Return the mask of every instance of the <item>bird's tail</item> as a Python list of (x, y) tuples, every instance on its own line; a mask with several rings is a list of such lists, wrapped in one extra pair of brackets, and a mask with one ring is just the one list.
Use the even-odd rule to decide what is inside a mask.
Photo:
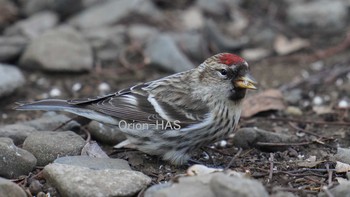
[(88, 119), (95, 120), (105, 123), (114, 125), (119, 123), (114, 118), (96, 111), (83, 107), (74, 104), (70, 104), (69, 102), (65, 100), (55, 99), (45, 99), (47, 100), (42, 100), (29, 103), (18, 103), (17, 107), (14, 108), (17, 110), (35, 110), (56, 111), (63, 111), (71, 113), (88, 118)]
[(22, 102), (17, 102), (18, 106), (14, 108), (17, 110), (36, 110), (55, 111), (66, 111), (70, 112), (71, 110), (75, 108), (72, 104), (69, 104), (66, 100), (54, 99), (45, 99), (47, 100), (42, 100), (28, 103)]

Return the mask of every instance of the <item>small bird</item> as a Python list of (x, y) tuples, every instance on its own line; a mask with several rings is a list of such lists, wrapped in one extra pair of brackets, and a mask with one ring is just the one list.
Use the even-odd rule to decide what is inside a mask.
[(15, 109), (20, 110), (32, 110), (65, 111), (107, 124), (114, 125), (120, 129), (128, 139), (119, 145), (131, 144), (144, 153), (161, 156), (165, 160), (177, 165), (185, 164), (190, 158), (190, 154), (197, 149), (221, 139), (233, 131), (237, 124), (241, 113), (242, 101), (246, 94), (247, 89), (256, 89), (256, 81), (250, 76), (248, 63), (244, 59), (237, 55), (229, 53), (220, 53), (207, 59), (196, 68), (175, 74), (156, 80), (136, 85), (111, 94), (94, 98), (68, 100), (50, 99), (42, 100), (31, 103), (21, 104)]

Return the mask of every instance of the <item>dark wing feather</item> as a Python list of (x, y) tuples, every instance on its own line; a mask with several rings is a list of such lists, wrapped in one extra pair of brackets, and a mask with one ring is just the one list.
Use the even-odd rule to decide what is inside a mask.
[[(116, 93), (100, 97), (85, 99), (70, 100), (69, 103), (82, 108), (87, 108), (113, 117), (120, 120), (124, 120), (128, 122), (138, 122), (152, 124), (157, 124), (158, 121), (172, 121), (177, 120), (179, 125), (183, 128), (189, 125), (195, 124), (205, 119), (208, 111), (204, 104), (200, 109), (189, 106), (179, 104), (168, 100), (162, 101), (156, 98), (157, 106), (151, 103), (148, 99), (150, 95), (149, 87), (150, 83), (144, 83), (132, 87), (128, 89), (124, 89)], [(157, 107), (158, 105), (167, 117), (162, 117), (162, 115), (157, 112)], [(168, 88), (169, 95), (170, 97), (172, 89)], [(183, 99), (186, 100), (186, 95), (182, 95)]]

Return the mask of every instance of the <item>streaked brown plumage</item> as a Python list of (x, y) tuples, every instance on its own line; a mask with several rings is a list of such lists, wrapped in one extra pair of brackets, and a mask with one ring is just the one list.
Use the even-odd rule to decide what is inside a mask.
[[(91, 99), (59, 100), (49, 99), (21, 105), (16, 109), (23, 110), (47, 110), (66, 111), (108, 124), (116, 125), (127, 137), (127, 143), (132, 144), (142, 151), (154, 155), (158, 155), (175, 164), (184, 164), (189, 158), (192, 151), (200, 147), (216, 141), (234, 130), (238, 122), (241, 111), (241, 103), (246, 93), (246, 89), (255, 89), (255, 81), (250, 77), (248, 64), (244, 59), (236, 55), (228, 53), (222, 53), (211, 57), (196, 68), (153, 81), (136, 85), (128, 89), (104, 96)], [(136, 128), (137, 123), (143, 127)]]

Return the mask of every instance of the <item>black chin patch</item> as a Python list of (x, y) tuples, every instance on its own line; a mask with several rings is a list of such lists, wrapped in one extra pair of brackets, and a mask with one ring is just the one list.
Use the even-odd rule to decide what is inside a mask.
[(241, 100), (245, 97), (246, 93), (246, 89), (239, 88), (235, 88), (235, 89), (231, 91), (231, 93), (229, 97), (229, 99), (233, 101), (237, 101)]

